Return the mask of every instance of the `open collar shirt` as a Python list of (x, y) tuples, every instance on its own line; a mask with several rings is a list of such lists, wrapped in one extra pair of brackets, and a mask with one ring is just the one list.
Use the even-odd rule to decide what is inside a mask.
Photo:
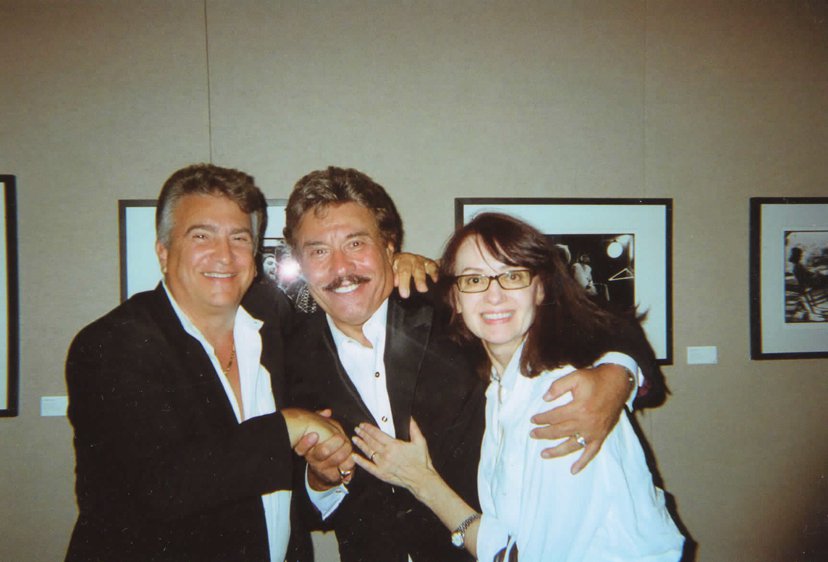
[[(261, 363), (262, 341), (259, 331), (263, 323), (253, 317), (239, 305), (237, 310), (234, 325), (234, 342), (244, 408), (240, 408), (234, 393), (212, 346), (179, 306), (164, 283), (164, 288), (175, 312), (185, 331), (199, 342), (215, 368), (216, 374), (239, 423), (254, 417), (274, 413), (276, 409), (271, 383), (270, 373)], [(284, 560), (290, 535), (290, 510), (291, 492), (287, 490), (279, 490), (262, 496), (266, 522), (270, 555), (270, 559), (275, 562)]]
[(362, 327), (363, 334), (372, 346), (367, 347), (342, 332), (335, 324), (331, 316), (326, 313), (326, 318), (332, 334), (339, 358), (348, 376), (358, 390), (360, 396), (380, 429), (393, 437), (396, 436), (389, 396), (384, 358), (386, 340), (388, 302), (387, 298)]

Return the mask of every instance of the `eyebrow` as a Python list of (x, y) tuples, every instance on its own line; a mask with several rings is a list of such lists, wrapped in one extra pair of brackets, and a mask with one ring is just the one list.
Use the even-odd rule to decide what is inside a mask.
[[(345, 239), (347, 241), (355, 238), (366, 237), (370, 237), (371, 233), (368, 231), (359, 231), (345, 235)], [(327, 242), (316, 240), (308, 241), (302, 244), (302, 249), (310, 247), (328, 246)]]
[[(470, 266), (463, 269), (457, 275), (489, 275), (483, 268), (473, 267)], [(529, 270), (529, 268), (521, 266), (513, 266), (504, 264), (505, 268), (501, 270), (490, 268), (494, 271), (493, 275), (499, 275), (510, 272), (516, 271)]]
[[(212, 233), (215, 233), (219, 231), (219, 227), (213, 224), (200, 223), (192, 225), (185, 231), (185, 236), (195, 230), (205, 230)], [(243, 227), (239, 228), (235, 228), (230, 231), (230, 234), (233, 235), (241, 233), (245, 233), (253, 236), (252, 230), (250, 228)]]

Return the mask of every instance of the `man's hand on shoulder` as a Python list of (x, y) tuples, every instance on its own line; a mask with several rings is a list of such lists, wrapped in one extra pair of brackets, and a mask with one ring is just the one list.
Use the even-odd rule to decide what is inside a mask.
[(568, 392), (572, 392), (572, 402), (533, 416), (532, 422), (542, 426), (532, 430), (531, 436), (536, 439), (567, 439), (558, 445), (544, 450), (541, 455), (545, 458), (555, 458), (564, 456), (583, 448), (583, 453), (572, 466), (571, 472), (576, 475), (597, 455), (605, 439), (617, 423), (632, 388), (627, 369), (616, 364), (606, 364), (591, 368), (577, 370), (555, 381), (543, 399), (551, 401)]
[(401, 252), (394, 255), (392, 267), (394, 274), (394, 283), (401, 297), (406, 299), (410, 294), (410, 289), (412, 282), (418, 292), (423, 293), (428, 291), (428, 287), (427, 278), (431, 278), (432, 282), (436, 282), (438, 278), (438, 272), (439, 266), (436, 262), (426, 257), (415, 254)]

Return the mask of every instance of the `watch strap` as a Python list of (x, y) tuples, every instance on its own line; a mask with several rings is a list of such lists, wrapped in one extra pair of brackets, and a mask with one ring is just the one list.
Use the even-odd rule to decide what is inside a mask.
[(459, 548), (464, 548), (465, 544), (465, 534), (467, 530), (473, 522), (481, 518), (481, 513), (474, 513), (463, 521), (452, 533), (451, 536), (452, 544)]

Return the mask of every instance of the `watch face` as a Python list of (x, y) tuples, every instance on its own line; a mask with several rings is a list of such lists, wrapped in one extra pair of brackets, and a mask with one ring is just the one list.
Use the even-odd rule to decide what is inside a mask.
[(464, 534), (458, 531), (452, 532), (451, 538), (452, 544), (461, 549), (464, 545)]

